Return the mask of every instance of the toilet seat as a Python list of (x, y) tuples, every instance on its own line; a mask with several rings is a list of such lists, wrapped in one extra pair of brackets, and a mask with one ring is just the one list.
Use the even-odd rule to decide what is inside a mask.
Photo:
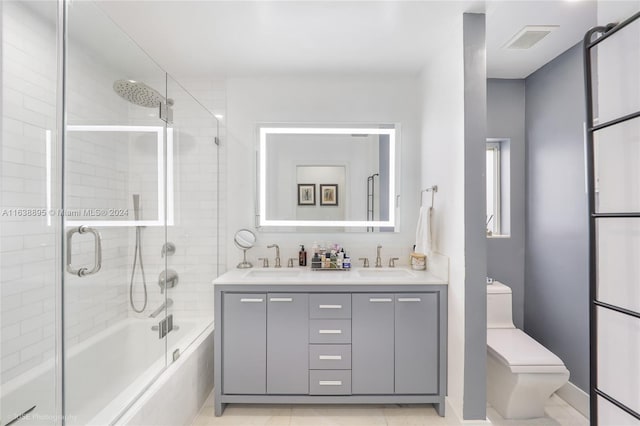
[(503, 329), (487, 329), (487, 344), (488, 352), (496, 358), (502, 363), (508, 366), (513, 373), (562, 373), (567, 371), (562, 360), (550, 351), (520, 329), (512, 328), (505, 328)]

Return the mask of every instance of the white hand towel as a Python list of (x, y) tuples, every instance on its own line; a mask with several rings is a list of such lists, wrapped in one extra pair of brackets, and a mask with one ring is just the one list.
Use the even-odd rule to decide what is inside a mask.
[(432, 250), (432, 234), (431, 230), (432, 214), (433, 208), (421, 206), (416, 230), (415, 243), (415, 252), (423, 254), (431, 254)]

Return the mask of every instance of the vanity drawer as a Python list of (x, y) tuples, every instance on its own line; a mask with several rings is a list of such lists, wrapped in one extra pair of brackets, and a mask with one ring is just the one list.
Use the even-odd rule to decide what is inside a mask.
[(351, 394), (351, 370), (309, 370), (309, 381), (310, 385), (309, 392), (310, 395), (347, 395)]
[(351, 345), (309, 345), (309, 368), (313, 370), (342, 370), (351, 369)]
[(336, 320), (322, 319), (320, 320), (309, 320), (309, 343), (327, 343), (332, 344), (347, 343), (351, 343), (351, 320)]
[(351, 294), (311, 294), (309, 297), (309, 311), (311, 319), (351, 319)]

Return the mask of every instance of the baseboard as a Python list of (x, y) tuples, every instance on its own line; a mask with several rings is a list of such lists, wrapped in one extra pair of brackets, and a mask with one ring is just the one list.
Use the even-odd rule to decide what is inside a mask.
[(558, 396), (578, 411), (589, 420), (590, 410), (589, 395), (571, 382), (568, 382), (556, 392)]
[(491, 421), (487, 418), (484, 420), (463, 420), (462, 416), (457, 411), (451, 403), (447, 396), (445, 399), (445, 418), (448, 424), (453, 425), (477, 426), (481, 426), (492, 425)]

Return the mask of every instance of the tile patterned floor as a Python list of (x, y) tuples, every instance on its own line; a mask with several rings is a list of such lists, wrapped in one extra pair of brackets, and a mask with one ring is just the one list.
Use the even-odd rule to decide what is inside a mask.
[[(451, 426), (456, 424), (452, 419), (439, 417), (431, 405), (412, 405), (408, 406), (390, 405), (236, 405), (228, 405), (222, 417), (214, 417), (213, 392), (208, 399), (191, 426), (251, 426), (255, 425), (284, 426), (374, 426), (378, 425), (397, 426)], [(523, 421), (505, 420), (489, 406), (487, 412), (489, 418), (494, 425), (503, 426), (588, 426), (588, 420), (561, 399), (554, 395), (546, 406), (546, 414), (545, 418)]]
[(554, 394), (545, 406), (545, 417), (531, 420), (505, 420), (491, 407), (487, 407), (487, 415), (494, 425), (503, 426), (589, 426), (589, 421), (584, 416), (563, 400)]

